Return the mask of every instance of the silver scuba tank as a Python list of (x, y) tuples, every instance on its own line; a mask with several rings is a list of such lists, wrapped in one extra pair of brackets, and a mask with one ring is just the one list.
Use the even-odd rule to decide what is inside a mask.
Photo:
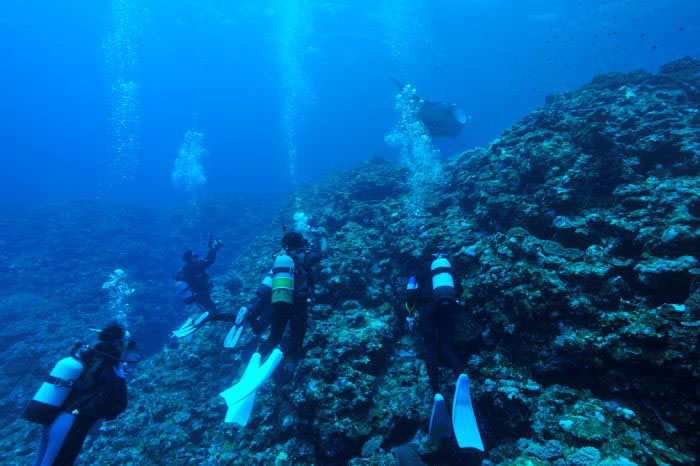
[(453, 277), (451, 273), (451, 265), (447, 259), (441, 257), (434, 260), (431, 265), (432, 284), (433, 292), (433, 298), (434, 302), (446, 304), (456, 302), (456, 295)]
[(70, 356), (62, 359), (57, 363), (25, 409), (20, 418), (36, 423), (47, 425), (51, 424), (59, 412), (64, 402), (70, 393), (75, 383), (83, 373), (84, 367), (83, 363), (74, 357)]

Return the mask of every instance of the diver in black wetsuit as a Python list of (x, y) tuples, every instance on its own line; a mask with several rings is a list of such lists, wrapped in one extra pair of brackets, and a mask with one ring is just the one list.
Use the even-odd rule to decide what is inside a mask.
[(206, 322), (210, 320), (229, 320), (225, 314), (217, 312), (216, 305), (211, 298), (212, 283), (206, 271), (215, 262), (217, 252), (223, 245), (222, 241), (210, 239), (207, 257), (203, 259), (189, 250), (182, 255), (185, 264), (179, 272), (173, 276), (176, 282), (175, 287), (186, 305), (196, 304), (202, 312), (195, 318), (190, 318), (179, 328), (172, 333), (179, 338), (189, 336), (200, 328)]
[(229, 313), (216, 313), (210, 316), (206, 321), (220, 321), (233, 323), (238, 326), (242, 325), (247, 322), (255, 334), (259, 335), (269, 327), (272, 316), (273, 309), (271, 304), (272, 270), (270, 270), (258, 287), (255, 293), (255, 297), (249, 307), (242, 307), (237, 314)]
[[(299, 358), (297, 352), (302, 347), (307, 327), (308, 304), (312, 301), (314, 284), (312, 268), (320, 259), (320, 254), (310, 251), (308, 242), (299, 232), (286, 232), (282, 240), (282, 246), (287, 256), (291, 258), (294, 264), (293, 285), (293, 292), (289, 300), (279, 300), (274, 297), (276, 286), (274, 278), (278, 270), (277, 263), (273, 269), (273, 284), (271, 292), (272, 310), (269, 337), (260, 345), (259, 352), (263, 358), (279, 345), (286, 358)], [(282, 338), (288, 322), (290, 326), (290, 336), (282, 343)], [(254, 318), (249, 319), (254, 330), (259, 324)]]
[(255, 294), (256, 296), (250, 307), (241, 309), (235, 321), (236, 325), (241, 325), (245, 321), (250, 325), (252, 330), (256, 335), (260, 335), (270, 325), (272, 317), (273, 309), (271, 302), (272, 280), (272, 270), (270, 270), (256, 290)]
[(206, 310), (216, 312), (216, 306), (211, 297), (212, 283), (206, 271), (215, 261), (217, 252), (224, 244), (218, 240), (209, 240), (209, 246), (208, 253), (205, 259), (195, 254), (190, 249), (183, 254), (183, 259), (186, 263), (182, 268), (174, 277), (175, 281), (185, 283), (188, 287), (184, 290), (191, 292), (186, 294), (183, 300), (186, 304), (196, 304)]
[[(428, 434), (431, 441), (450, 437), (452, 431), (460, 448), (474, 448), (483, 452), (484, 448), (469, 393), (469, 379), (466, 373), (461, 373), (462, 366), (452, 347), (454, 336), (456, 315), (462, 306), (457, 300), (461, 290), (455, 286), (451, 265), (447, 259), (439, 256), (432, 262), (429, 272), (420, 277), (411, 276), (408, 281), (406, 308), (409, 327), (413, 327), (414, 312), (417, 307), (418, 321), (418, 328), (423, 337), (425, 361), (431, 387), (434, 394)], [(452, 369), (457, 379), (453, 398), (451, 415), (440, 389), (438, 363), (438, 356), (442, 356)]]
[[(317, 252), (310, 249), (307, 242), (299, 232), (288, 232), (283, 236), (282, 245), (284, 252), (276, 256), (272, 270), (272, 277), (270, 293), (271, 312), (270, 317), (270, 332), (268, 338), (258, 346), (258, 351), (251, 356), (240, 381), (220, 394), (226, 402), (228, 407), (225, 422), (233, 422), (245, 427), (249, 419), (256, 390), (265, 383), (273, 374), (279, 388), (293, 375), (296, 363), (299, 359), (307, 327), (307, 308), (313, 297), (313, 265), (321, 258)], [(260, 329), (263, 324), (252, 315), (245, 317), (254, 328)], [(290, 327), (289, 337), (283, 341), (284, 333), (288, 323)]]
[(424, 344), (425, 361), (431, 387), (435, 394), (439, 392), (438, 359), (440, 355), (453, 370), (456, 376), (460, 375), (462, 366), (452, 347), (454, 337), (455, 317), (461, 305), (456, 301), (459, 292), (454, 283), (449, 262), (443, 258), (439, 258), (432, 262), (431, 269), (421, 274), (412, 274), (409, 279), (406, 296), (405, 315), (410, 329), (416, 328), (415, 321), (416, 313), (418, 318), (418, 323), (417, 327), (422, 336)]
[[(127, 391), (121, 359), (124, 351), (134, 348), (127, 341), (127, 333), (119, 324), (110, 324), (99, 333), (99, 343), (93, 347), (77, 347), (72, 354), (76, 361), (80, 361), (84, 368), (79, 378), (72, 384), (72, 388), (66, 399), (51, 416), (52, 420), (44, 426), (33, 466), (72, 465), (79, 454), (88, 433), (96, 422), (102, 419), (113, 420), (127, 408)], [(25, 419), (38, 422), (31, 416), (52, 407), (37, 402), (38, 393), (23, 415)]]

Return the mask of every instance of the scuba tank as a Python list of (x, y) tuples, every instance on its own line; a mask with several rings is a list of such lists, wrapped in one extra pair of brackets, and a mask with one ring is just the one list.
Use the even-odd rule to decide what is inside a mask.
[(261, 283), (260, 287), (268, 288), (270, 289), (272, 288), (273, 278), (272, 279), (273, 272), (274, 271), (270, 270)]
[(64, 402), (70, 393), (73, 387), (84, 371), (84, 366), (79, 357), (74, 350), (70, 356), (62, 359), (56, 364), (38, 390), (23, 412), (21, 418), (28, 421), (44, 425), (50, 425), (58, 414)]
[(271, 300), (272, 304), (280, 302), (294, 304), (294, 277), (295, 267), (293, 259), (289, 256), (284, 254), (276, 257), (272, 271), (272, 285)]
[(187, 300), (193, 296), (193, 292), (189, 287), (189, 285), (186, 281), (176, 280), (174, 286), (176, 291), (178, 295), (183, 301)]
[(451, 272), (451, 265), (447, 259), (440, 257), (431, 262), (431, 270), (433, 294), (433, 302), (445, 304), (456, 302), (456, 295), (453, 278)]

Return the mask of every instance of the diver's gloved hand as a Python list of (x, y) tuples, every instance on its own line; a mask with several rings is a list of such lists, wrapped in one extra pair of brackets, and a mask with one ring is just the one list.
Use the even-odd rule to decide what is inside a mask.
[(209, 249), (213, 249), (217, 250), (221, 248), (223, 246), (223, 242), (221, 240), (210, 238), (209, 243), (208, 245)]
[(413, 331), (414, 329), (415, 323), (414, 325), (415, 318), (413, 317), (407, 317), (406, 320), (410, 331)]

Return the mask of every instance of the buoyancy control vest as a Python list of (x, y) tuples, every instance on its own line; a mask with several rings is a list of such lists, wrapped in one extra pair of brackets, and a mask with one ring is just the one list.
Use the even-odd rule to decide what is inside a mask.
[(64, 411), (79, 414), (97, 419), (102, 418), (109, 419), (115, 417), (125, 409), (126, 399), (126, 389), (123, 365), (119, 362), (115, 362), (107, 359), (99, 358), (84, 372), (82, 377), (77, 382), (73, 390), (69, 395), (63, 406)]
[(444, 303), (444, 304), (456, 302), (456, 295), (453, 276), (452, 277), (451, 265), (447, 259), (443, 258), (436, 258), (431, 265), (431, 269), (433, 296), (433, 301), (437, 303)]
[(202, 258), (197, 258), (184, 266), (174, 275), (176, 291), (182, 300), (186, 302), (191, 299), (194, 295), (209, 292), (212, 287), (212, 282), (206, 271), (208, 265)]
[(278, 303), (283, 303), (294, 304), (295, 274), (295, 264), (293, 260), (290, 256), (284, 254), (276, 257), (272, 271), (272, 282), (271, 301), (273, 304)]

